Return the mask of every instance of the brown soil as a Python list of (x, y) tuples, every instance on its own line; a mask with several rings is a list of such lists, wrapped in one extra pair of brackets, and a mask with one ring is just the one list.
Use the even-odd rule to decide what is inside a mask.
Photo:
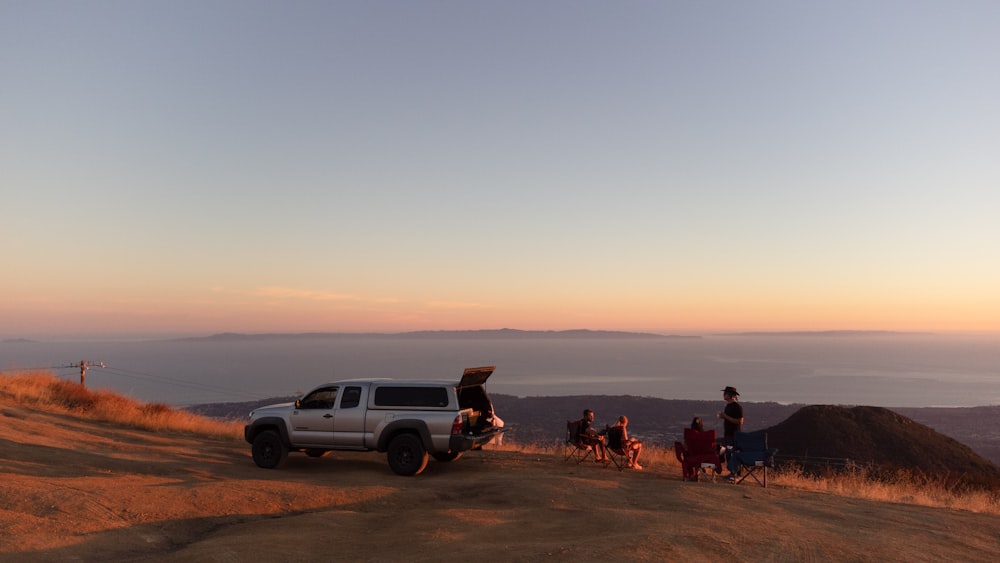
[(431, 463), (423, 475), (404, 479), (391, 473), (381, 453), (335, 453), (319, 460), (293, 453), (282, 470), (263, 470), (254, 466), (246, 443), (130, 430), (0, 402), (0, 561), (280, 561), (599, 560), (906, 560), (991, 561), (1000, 550), (1000, 517), (947, 510), (859, 500), (770, 486), (681, 482), (678, 467), (651, 461), (643, 472), (620, 472), (589, 461), (579, 465), (562, 462), (562, 457), (502, 451), (471, 452), (453, 463)]

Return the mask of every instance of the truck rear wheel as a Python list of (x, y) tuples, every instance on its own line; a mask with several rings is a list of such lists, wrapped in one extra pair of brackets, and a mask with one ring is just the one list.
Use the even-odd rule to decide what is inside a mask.
[(413, 434), (401, 434), (392, 438), (387, 450), (387, 457), (390, 468), (398, 475), (406, 476), (419, 475), (426, 467), (429, 456), (419, 437)]
[(252, 456), (255, 463), (258, 467), (268, 469), (278, 468), (285, 461), (288, 451), (276, 431), (269, 430), (261, 432), (255, 436), (252, 445)]

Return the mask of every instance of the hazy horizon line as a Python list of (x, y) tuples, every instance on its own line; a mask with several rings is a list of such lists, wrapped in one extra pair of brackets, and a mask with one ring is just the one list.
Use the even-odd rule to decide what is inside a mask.
[(617, 330), (586, 328), (564, 329), (521, 329), (505, 327), (499, 328), (456, 329), (422, 329), (391, 331), (314, 331), (224, 331), (207, 333), (198, 331), (131, 332), (85, 333), (29, 333), (21, 335), (5, 335), (0, 338), (0, 344), (25, 344), (35, 342), (86, 342), (178, 340), (200, 340), (234, 338), (344, 337), (440, 336), (473, 335), (507, 335), (551, 337), (556, 336), (576, 336), (603, 337), (625, 336), (655, 338), (749, 337), (854, 337), (877, 336), (993, 336), (1000, 335), (1000, 331), (916, 330), (865, 329), (797, 330), (718, 330), (696, 331), (654, 330)]

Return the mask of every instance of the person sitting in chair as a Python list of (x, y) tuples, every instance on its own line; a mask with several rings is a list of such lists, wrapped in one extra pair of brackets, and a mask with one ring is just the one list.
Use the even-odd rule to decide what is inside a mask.
[(690, 428), (693, 430), (704, 431), (704, 427), (703, 422), (701, 417), (696, 417), (693, 418)]
[(642, 470), (644, 468), (637, 462), (642, 450), (642, 442), (638, 439), (629, 437), (627, 431), (628, 420), (625, 415), (621, 415), (618, 419), (616, 425), (610, 428), (608, 433), (610, 437), (614, 431), (617, 434), (615, 442), (619, 442), (616, 446), (620, 445), (620, 449), (626, 453), (628, 460), (628, 467), (638, 470)]
[(593, 427), (593, 422), (595, 417), (594, 412), (590, 409), (583, 410), (583, 417), (580, 422), (579, 433), (579, 438), (582, 444), (593, 445), (595, 453), (595, 461), (600, 462), (607, 462), (607, 457), (604, 449), (605, 445), (605, 437)]
[(692, 420), (689, 428), (684, 429), (684, 442), (675, 442), (675, 453), (682, 466), (682, 473), (684, 480), (698, 481), (699, 476), (699, 469), (709, 471), (708, 466), (718, 474), (722, 469), (722, 461), (715, 437), (715, 430), (705, 430), (702, 418), (696, 416)]

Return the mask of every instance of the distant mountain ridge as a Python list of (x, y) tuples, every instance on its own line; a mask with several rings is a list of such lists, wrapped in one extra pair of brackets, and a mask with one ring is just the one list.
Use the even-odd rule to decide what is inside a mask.
[(366, 338), (457, 339), (699, 339), (701, 336), (670, 335), (642, 332), (612, 331), (583, 329), (563, 330), (524, 330), (504, 328), (502, 329), (417, 331), (394, 333), (347, 333), (325, 332), (287, 333), (221, 333), (208, 336), (173, 339), (171, 341), (211, 341), (215, 342), (230, 341), (276, 339), (307, 339)]

